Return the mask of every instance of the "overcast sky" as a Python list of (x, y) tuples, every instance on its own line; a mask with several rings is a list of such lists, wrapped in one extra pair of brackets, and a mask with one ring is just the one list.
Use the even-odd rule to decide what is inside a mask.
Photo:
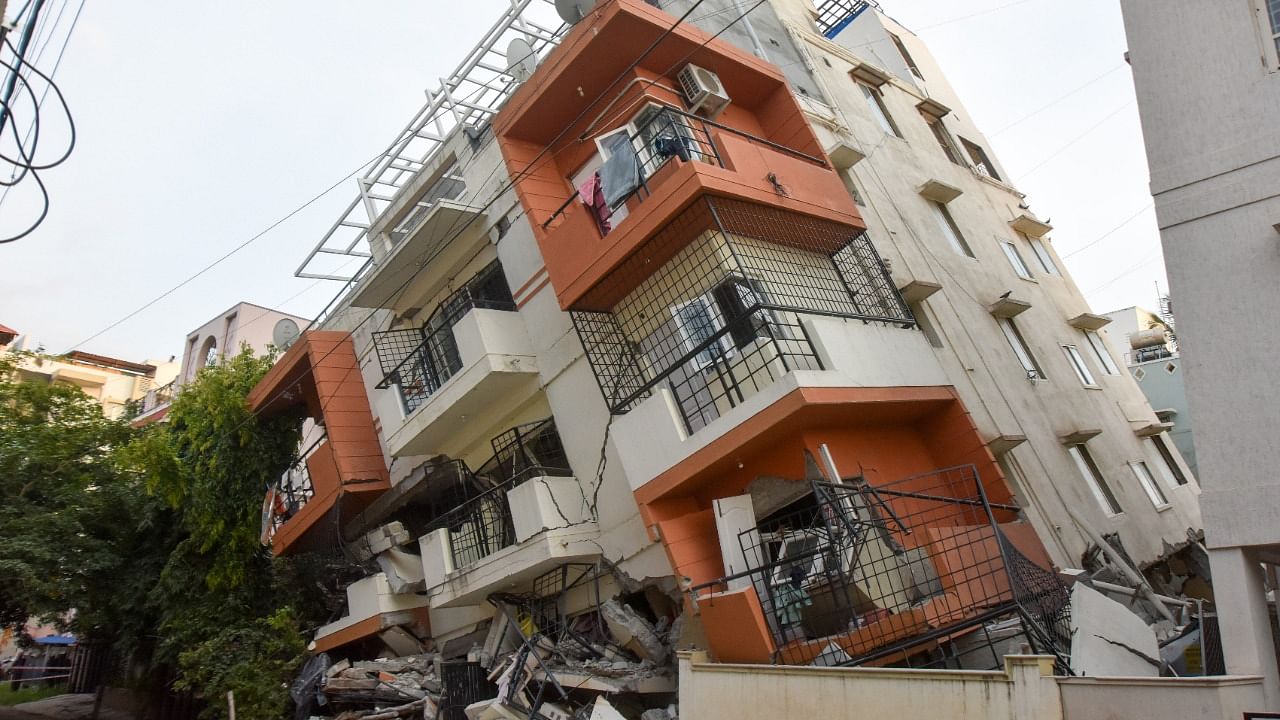
[[(68, 162), (43, 174), (52, 202), (48, 219), (33, 235), (0, 248), (0, 323), (30, 334), (54, 352), (68, 350), (267, 227), (379, 153), (424, 102), (424, 88), (437, 85), (496, 18), (505, 0), (383, 0), (358, 4), (311, 0), (211, 3), (89, 0), (56, 77), (71, 105), (78, 131), (77, 147)], [(1166, 286), (1131, 78), (1123, 59), (1125, 41), (1117, 0), (882, 0), (883, 9), (922, 35), (1035, 212), (1053, 221), (1055, 245), (1096, 311), (1155, 303), (1155, 281)], [(353, 179), (212, 271), (81, 349), (137, 360), (180, 354), (185, 334), (241, 300), (312, 317), (340, 289), (336, 283), (295, 279), (294, 268), (357, 192)], [(7, 234), (34, 208), (28, 187), (0, 204), (0, 232)], [(42, 128), (52, 153), (59, 137), (56, 127)], [(50, 0), (52, 12), (78, 0)], [(61, 28), (68, 27), (76, 4), (70, 4)], [(42, 60), (46, 71), (57, 48)]]

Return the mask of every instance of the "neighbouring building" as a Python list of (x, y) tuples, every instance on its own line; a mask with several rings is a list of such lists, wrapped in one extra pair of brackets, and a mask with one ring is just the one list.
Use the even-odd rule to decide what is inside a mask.
[(16, 371), (21, 380), (31, 382), (62, 383), (76, 386), (101, 405), (105, 416), (114, 419), (127, 416), (130, 407), (144, 397), (159, 384), (168, 383), (177, 372), (177, 365), (172, 362), (153, 361), (135, 362), (100, 355), (78, 350), (55, 356), (37, 352), (38, 346), (27, 337), (5, 326), (0, 326), (0, 351), (17, 352), (27, 350), (33, 353), (19, 361)]
[(1049, 226), (1031, 212), (919, 39), (868, 3), (776, 0), (752, 6), (708, 0), (678, 23), (693, 3), (608, 0), (563, 26), (542, 2), (515, 2), (361, 184), (363, 194), (304, 263), (301, 276), (337, 279), (331, 256), (371, 254), (334, 311), (292, 345), (248, 398), (257, 413), (291, 415), (305, 424), (299, 456), (264, 500), (263, 538), (278, 556), (315, 551), (345, 558), (364, 577), (348, 586), (342, 616), (316, 633), (313, 649), (351, 658), (433, 651), (447, 659), (444, 685), (504, 671), (503, 697), (480, 681), (474, 699), (501, 705), (530, 684), (632, 693), (659, 704), (677, 688), (671, 647), (700, 649), (718, 663), (1006, 670), (1004, 655), (1028, 646), (1063, 673), (1072, 666), (1071, 589), (1055, 572), (1066, 567), (1115, 578), (1148, 573), (1142, 587), (1176, 595), (1165, 562), (1199, 549), (1198, 486), (1139, 388), (1099, 333), (1109, 320), (1092, 312), (1053, 250)]
[(1276, 586), (1276, 564), (1280, 562), (1280, 525), (1274, 519), (1280, 503), (1280, 480), (1274, 470), (1280, 458), (1274, 430), (1280, 425), (1280, 403), (1271, 374), (1280, 345), (1272, 319), (1280, 309), (1280, 289), (1275, 280), (1280, 267), (1280, 200), (1274, 190), (1280, 182), (1280, 136), (1272, 121), (1280, 104), (1280, 7), (1278, 0), (1222, 0), (1205, 4), (1189, 0), (1125, 0), (1121, 1), (1171, 294), (1177, 298), (1178, 334), (1190, 410), (1194, 414), (1197, 465), (1203, 488), (1201, 503), (1229, 670), (1267, 676), (1271, 709), (1280, 708), (1280, 689), (1265, 588)]
[(182, 386), (194, 380), (200, 369), (215, 364), (247, 347), (256, 355), (264, 355), (283, 342), (287, 345), (311, 322), (306, 319), (242, 301), (189, 333), (185, 341), (183, 355), (168, 383), (159, 384), (130, 406), (128, 415), (137, 427), (163, 419), (170, 404)]
[[(1138, 384), (1159, 419), (1169, 425), (1166, 435), (1153, 438), (1161, 455), (1169, 451), (1164, 442), (1172, 442), (1194, 477), (1197, 473), (1191, 414), (1188, 408), (1182, 359), (1178, 351), (1170, 314), (1161, 315), (1139, 307), (1131, 307), (1103, 314), (1112, 321), (1101, 333), (1110, 343), (1113, 353), (1123, 358), (1123, 363)], [(1169, 467), (1177, 467), (1171, 461)]]

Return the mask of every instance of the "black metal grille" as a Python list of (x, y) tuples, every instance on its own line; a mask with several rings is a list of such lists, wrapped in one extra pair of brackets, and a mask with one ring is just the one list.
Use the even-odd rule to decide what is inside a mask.
[(793, 665), (894, 665), (921, 668), (995, 669), (1002, 666), (1004, 655), (1018, 652), (1022, 644), (1057, 657), (1060, 672), (1067, 672), (1070, 642), (1068, 590), (1054, 574), (1027, 559), (1001, 531), (996, 512), (1009, 522), (1016, 516), (1015, 506), (989, 504), (974, 466), (958, 466), (874, 487), (859, 477), (838, 483), (812, 481), (812, 493), (738, 535), (749, 571), (690, 589), (698, 604), (715, 604), (715, 592), (746, 589), (757, 594), (775, 645), (774, 662)]
[(697, 430), (790, 371), (824, 369), (800, 317), (804, 315), (825, 315), (910, 326), (914, 321), (867, 236), (845, 226), (742, 201), (706, 197), (687, 209), (660, 230), (644, 250), (623, 262), (579, 302), (571, 315), (611, 412), (625, 413), (657, 386), (669, 387), (690, 432)]
[(176, 391), (176, 381), (171, 381), (166, 384), (148, 391), (143, 397), (136, 400), (125, 402), (124, 419), (130, 420), (150, 412), (163, 405), (170, 403), (174, 399)]
[(467, 720), (465, 709), (468, 705), (496, 697), (498, 686), (489, 680), (487, 670), (478, 662), (456, 661), (446, 661), (441, 664), (441, 683), (443, 692), (439, 703), (439, 717), (443, 720)]
[(265, 528), (264, 538), (269, 540), (282, 525), (299, 512), (306, 503), (314, 497), (314, 490), (307, 463), (308, 459), (327, 441), (327, 434), (322, 436), (308, 446), (281, 476), (268, 494), (267, 507), (263, 510), (269, 519), (269, 528)]
[[(407, 413), (416, 410), (463, 366), (453, 328), (471, 309), (488, 309), (514, 311), (516, 307), (500, 264), (496, 260), (481, 271), (461, 288), (444, 300), (428, 318), (421, 329), (390, 331), (374, 334), (374, 343), (385, 375), (378, 388), (397, 386)], [(419, 340), (411, 350), (409, 343), (414, 342), (415, 334)]]
[(817, 13), (816, 22), (820, 33), (829, 38), (833, 38), (859, 15), (870, 7), (879, 5), (866, 0), (822, 0), (816, 4)]
[(451, 550), (456, 570), (468, 567), (481, 559), (515, 543), (515, 532), (507, 492), (532, 477), (573, 476), (553, 419), (548, 419), (513, 428), (493, 439), (494, 456), (475, 472), (468, 470), (462, 461), (454, 461), (457, 483), (450, 487), (446, 500), (451, 497), (457, 501), (428, 526), (428, 531), (444, 528), (449, 530)]

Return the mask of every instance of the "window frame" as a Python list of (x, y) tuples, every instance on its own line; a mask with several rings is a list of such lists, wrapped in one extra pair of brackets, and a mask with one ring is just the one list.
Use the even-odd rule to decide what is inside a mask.
[(1280, 71), (1280, 0), (1252, 0), (1252, 7), (1255, 17), (1255, 27), (1258, 34), (1258, 39), (1262, 46), (1264, 64), (1268, 72), (1272, 73)]
[(1145, 461), (1138, 460), (1127, 463), (1129, 467), (1155, 509), (1160, 510), (1170, 507), (1171, 505), (1163, 490), (1159, 487), (1158, 482)]
[(899, 35), (890, 32), (889, 35), (899, 54), (907, 66), (909, 71), (917, 78), (923, 81), (925, 79), (913, 57), (901, 39)]
[(1047, 274), (1060, 276), (1061, 273), (1048, 248), (1040, 238), (1032, 238), (1018, 233), (1026, 238), (1033, 251), (1041, 267)]
[[(691, 352), (705, 340), (695, 341), (691, 334), (682, 314), (686, 308), (698, 304), (706, 314), (711, 330), (710, 335), (720, 334), (724, 328), (717, 321), (717, 310), (714, 299), (707, 292), (671, 307), (671, 312), (686, 351)], [(713, 343), (705, 347), (694, 356), (700, 370), (710, 367), (717, 359), (730, 357), (735, 349), (728, 333), (722, 335)]]
[(1014, 242), (1008, 239), (998, 238), (1003, 252), (1018, 277), (1024, 280), (1034, 281), (1034, 277), (1031, 272), (1029, 267), (1021, 256)]
[(947, 159), (958, 166), (966, 167), (963, 156), (953, 137), (941, 118), (933, 116), (921, 111), (921, 116), (928, 126)]
[(1119, 368), (1111, 356), (1105, 340), (1095, 331), (1089, 330), (1083, 332), (1090, 347), (1103, 370), (1106, 375), (1116, 376), (1120, 374)]
[(998, 323), (1016, 358), (1022, 366), (1028, 380), (1048, 380), (1046, 376), (1022, 334), (1014, 322), (1012, 318), (997, 318)]
[(1063, 343), (1061, 346), (1070, 364), (1084, 387), (1089, 388), (1099, 388), (1097, 381), (1092, 372), (1085, 362), (1083, 356), (1075, 345)]
[(972, 162), (973, 169), (980, 174), (1001, 183), (1005, 182), (984, 147), (962, 136), (958, 138), (962, 147)]
[(1067, 451), (1076, 466), (1079, 473), (1086, 483), (1103, 511), (1110, 517), (1115, 517), (1124, 513), (1124, 509), (1107, 483), (1105, 478), (1083, 442), (1067, 446)]
[(1172, 488), (1189, 485), (1189, 478), (1181, 469), (1176, 459), (1169, 448), (1166, 434), (1160, 433), (1146, 439), (1155, 450), (1155, 457), (1158, 458), (1161, 473)]
[(935, 220), (944, 236), (953, 249), (959, 254), (972, 259), (976, 259), (972, 249), (954, 219), (946, 205), (934, 200), (927, 200), (932, 207)]
[(867, 83), (855, 79), (856, 84), (861, 88), (869, 108), (872, 112), (873, 118), (883, 131), (888, 135), (902, 139), (902, 135), (899, 127), (884, 102), (882, 90)]

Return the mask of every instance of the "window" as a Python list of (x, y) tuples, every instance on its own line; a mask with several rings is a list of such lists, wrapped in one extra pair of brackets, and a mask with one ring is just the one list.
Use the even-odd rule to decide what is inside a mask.
[[(719, 338), (697, 354), (701, 366), (710, 365), (715, 359), (731, 354), (736, 349), (745, 348), (760, 337), (768, 337), (769, 331), (765, 315), (771, 311), (756, 309), (764, 303), (764, 293), (758, 282), (748, 278), (732, 277), (714, 287), (709, 293), (673, 308), (673, 312), (685, 341), (687, 351), (692, 351), (719, 334)], [(720, 334), (727, 328), (727, 334)]]
[(1068, 450), (1080, 473), (1101, 507), (1110, 515), (1122, 514), (1123, 510), (1105, 480), (1090, 454), (1084, 445), (1071, 445)]
[(865, 202), (854, 178), (851, 169), (847, 168), (840, 171), (839, 174), (847, 190), (858, 206), (865, 208)]
[(1148, 443), (1153, 446), (1160, 461), (1158, 466), (1168, 482), (1179, 486), (1188, 484), (1188, 480), (1167, 444), (1166, 435), (1157, 435), (1147, 439)]
[(957, 253), (973, 258), (974, 254), (946, 206), (935, 201), (929, 201), (933, 211), (940, 230), (949, 243)]
[[(691, 351), (710, 341), (718, 331), (710, 302), (707, 298), (701, 296), (672, 309), (687, 349)], [(725, 338), (722, 337), (698, 352), (697, 356), (700, 366), (707, 366), (726, 353)]]
[(1027, 238), (1040, 265), (1046, 273), (1055, 275), (1060, 274), (1058, 269), (1047, 247), (1039, 238)]
[(909, 307), (913, 316), (915, 317), (917, 325), (932, 347), (940, 349), (944, 347), (943, 341), (938, 333), (925, 309), (924, 304), (922, 302), (911, 304)]
[(940, 118), (933, 117), (927, 114), (921, 113), (945, 155), (952, 163), (963, 166), (964, 163), (952, 137)]
[(1062, 347), (1079, 380), (1087, 387), (1097, 387), (1096, 382), (1078, 350), (1074, 345), (1063, 345)]
[(1024, 339), (1011, 318), (999, 318), (999, 324), (1015, 355), (1026, 372), (1027, 379), (1045, 379), (1045, 375), (1032, 354)]
[(1110, 354), (1104, 340), (1095, 331), (1085, 331), (1084, 333), (1095, 356), (1106, 374), (1111, 375), (1117, 375), (1119, 371)]
[(1264, 57), (1269, 70), (1274, 70), (1280, 68), (1280, 0), (1254, 0), (1258, 23), (1258, 28), (1261, 34), (1264, 47)]
[(884, 104), (880, 90), (863, 83), (858, 83), (863, 93), (873, 117), (885, 133), (897, 137), (902, 137), (897, 127)]
[(1017, 275), (1021, 278), (1029, 280), (1033, 279), (1029, 269), (1022, 258), (1013, 242), (1006, 240), (1000, 240), (1001, 247), (1014, 270)]
[(1002, 179), (996, 170), (994, 165), (991, 161), (982, 147), (964, 138), (959, 139), (968, 154), (976, 171), (983, 175), (999, 181)]
[(912, 74), (923, 81), (924, 78), (916, 63), (899, 36), (895, 34), (890, 33), (891, 38), (899, 53)]
[(1155, 508), (1162, 508), (1168, 506), (1168, 501), (1163, 492), (1155, 480), (1145, 462), (1141, 461), (1129, 462), (1130, 468)]

